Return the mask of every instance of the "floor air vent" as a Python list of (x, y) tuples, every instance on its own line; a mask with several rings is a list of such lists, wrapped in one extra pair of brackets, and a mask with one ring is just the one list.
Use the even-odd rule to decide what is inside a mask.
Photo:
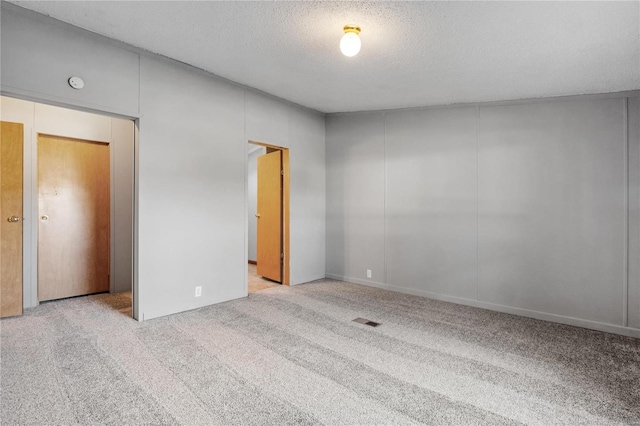
[(374, 327), (381, 325), (382, 324), (363, 318), (357, 318), (353, 320), (353, 321), (358, 323), (368, 325)]

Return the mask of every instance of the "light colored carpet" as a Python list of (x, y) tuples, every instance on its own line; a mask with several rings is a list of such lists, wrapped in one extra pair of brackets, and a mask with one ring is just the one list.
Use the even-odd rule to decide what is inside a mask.
[(248, 264), (248, 293), (254, 293), (269, 288), (281, 285), (280, 283), (274, 282), (257, 275), (257, 266), (254, 264)]
[[(20, 317), (0, 321), (1, 351), (1, 425), (70, 425), (74, 424), (187, 425), (288, 425), (325, 424), (329, 425), (448, 424), (463, 425), (552, 424), (575, 425), (640, 424), (640, 340), (472, 308), (330, 280), (293, 287), (276, 286), (238, 300), (142, 323), (131, 320), (129, 295), (98, 295), (44, 304)], [(377, 329), (351, 321), (359, 316), (383, 323)]]

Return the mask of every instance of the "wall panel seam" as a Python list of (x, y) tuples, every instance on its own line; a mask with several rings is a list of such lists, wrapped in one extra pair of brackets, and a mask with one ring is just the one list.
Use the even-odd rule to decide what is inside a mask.
[(623, 259), (624, 263), (623, 270), (623, 300), (622, 323), (624, 327), (628, 326), (628, 310), (629, 270), (629, 209), (629, 193), (630, 189), (629, 180), (629, 137), (628, 102), (628, 96), (623, 99), (623, 122), (624, 164), (624, 240), (624, 254)]
[(384, 130), (383, 145), (383, 155), (384, 177), (383, 206), (383, 216), (384, 220), (383, 225), (383, 269), (384, 273), (383, 277), (384, 283), (388, 283), (387, 258), (387, 193), (388, 189), (387, 178), (387, 113), (383, 111), (383, 126)]
[[(244, 217), (245, 221), (244, 232), (244, 283), (245, 291), (248, 297), (248, 245), (249, 223), (248, 214), (249, 210), (248, 189), (248, 180), (249, 154), (245, 152), (244, 171)], [(246, 93), (246, 89), (242, 91), (243, 101), (243, 143), (248, 144), (248, 140), (246, 128), (247, 120)], [(245, 146), (246, 151), (246, 145)]]
[(480, 216), (479, 207), (479, 108), (480, 110), (479, 104), (476, 104), (475, 113), (475, 128), (476, 150), (476, 300), (480, 300), (479, 294), (480, 292), (480, 262), (479, 257), (480, 251), (479, 240), (479, 214)]

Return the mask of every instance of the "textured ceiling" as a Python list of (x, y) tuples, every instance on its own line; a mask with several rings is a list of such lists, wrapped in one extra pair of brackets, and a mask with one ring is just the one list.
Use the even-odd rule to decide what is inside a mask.
[[(640, 88), (640, 2), (331, 2), (153, 2), (99, 2), (17, 1), (13, 3), (134, 46), (188, 63), (223, 77), (323, 112), (367, 110), (630, 90)], [(355, 58), (344, 58), (338, 48), (343, 24), (354, 23), (361, 26), (362, 51)]]

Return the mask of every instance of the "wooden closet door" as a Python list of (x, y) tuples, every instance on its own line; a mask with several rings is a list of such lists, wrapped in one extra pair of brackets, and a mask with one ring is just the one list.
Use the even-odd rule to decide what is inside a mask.
[(110, 250), (110, 153), (108, 144), (53, 136), (40, 135), (38, 139), (38, 188), (39, 192), (38, 261), (38, 296), (41, 301), (109, 291)]
[(23, 252), (23, 149), (24, 131), (23, 124), (2, 121), (0, 132), (0, 185), (1, 189), (0, 212), (0, 317), (22, 315), (23, 297)]

